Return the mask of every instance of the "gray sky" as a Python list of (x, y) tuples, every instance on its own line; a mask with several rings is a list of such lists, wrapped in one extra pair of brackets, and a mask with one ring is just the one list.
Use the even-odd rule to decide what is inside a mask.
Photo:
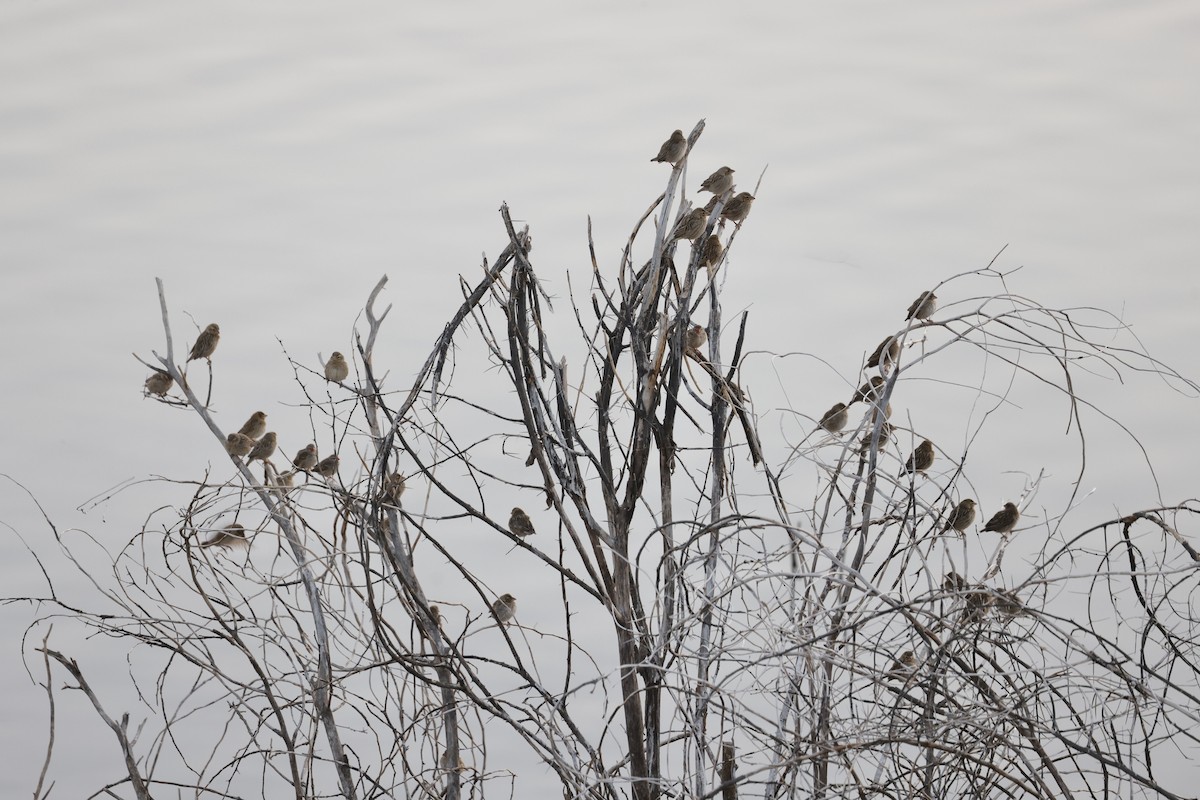
[[(298, 359), (349, 347), (351, 324), (380, 274), (391, 276), (387, 299), (396, 305), (378, 355), (400, 384), (417, 369), (458, 296), (457, 281), (505, 243), (497, 209), (505, 201), (535, 235), (534, 261), (550, 292), (566, 298), (566, 273), (587, 281), (586, 219), (591, 214), (600, 258), (613, 265), (633, 223), (664, 185), (668, 169), (647, 161), (670, 131), (708, 121), (688, 183), (727, 163), (747, 188), (766, 170), (753, 213), (731, 256), (724, 299), (727, 320), (748, 309), (759, 350), (818, 353), (832, 368), (806, 358), (762, 360), (750, 383), (763, 416), (786, 402), (814, 415), (845, 394), (859, 361), (920, 291), (951, 275), (984, 266), (1002, 247), (1011, 290), (1051, 306), (1097, 306), (1117, 314), (1152, 354), (1196, 379), (1200, 177), (1198, 102), (1200, 10), (1190, 2), (1108, 3), (557, 3), (516, 0), (500, 3), (330, 5), (309, 3), (203, 4), (13, 2), (0, 7), (0, 307), (5, 326), (0, 470), (24, 482), (62, 528), (82, 528), (112, 547), (136, 530), (162, 495), (133, 491), (81, 515), (76, 508), (128, 478), (194, 475), (224, 456), (197, 420), (140, 398), (145, 371), (129, 354), (163, 346), (153, 278), (164, 278), (177, 330), (190, 342), (195, 330), (184, 315), (223, 326), (224, 423), (265, 405), (281, 421), (294, 411), (278, 404), (292, 377), (275, 337)], [(1167, 502), (1196, 495), (1195, 400), (1144, 374), (1124, 384), (1098, 378), (1093, 387), (1107, 410), (1126, 421), (1150, 452)], [(1087, 481), (1097, 498), (1082, 519), (1099, 520), (1158, 500), (1129, 440), (1101, 427)], [(0, 671), (17, 690), (9, 705), (30, 723), (0, 728), (0, 747), (18, 763), (35, 763), (42, 753), (44, 698), (25, 676), (17, 651), (28, 609), (0, 612)], [(1043, 434), (1011, 435), (990, 456), (999, 468), (1035, 473), (1049, 463), (1060, 492), (1074, 474), (1055, 467), (1067, 422), (1061, 406)], [(39, 577), (16, 536), (0, 537), (0, 581), (15, 594), (40, 591)], [(22, 492), (1, 487), (0, 520), (36, 544), (49, 535)], [(941, 295), (948, 303), (994, 292), (992, 283), (964, 279)], [(29, 792), (35, 769), (0, 774), (0, 793)], [(63, 774), (62, 793), (93, 783), (106, 754), (81, 764), (82, 783)], [(95, 644), (92, 657), (120, 672), (121, 656)], [(993, 485), (995, 495), (1021, 491), (1019, 476)], [(924, 400), (931, 417), (947, 395), (932, 390)]]

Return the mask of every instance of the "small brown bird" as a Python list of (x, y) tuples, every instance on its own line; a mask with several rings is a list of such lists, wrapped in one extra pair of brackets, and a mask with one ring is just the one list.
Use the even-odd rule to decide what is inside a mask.
[(917, 663), (914, 652), (910, 650), (905, 650), (898, 658), (894, 660), (887, 676), (889, 680), (894, 679), (900, 679), (912, 673), (916, 667)]
[(535, 533), (534, 527), (528, 515), (519, 506), (512, 509), (508, 527), (511, 533), (519, 537), (526, 537)]
[(963, 590), (966, 585), (965, 579), (960, 574), (955, 571), (950, 571), (945, 577), (941, 588), (948, 592), (957, 592)]
[(681, 239), (694, 240), (703, 234), (707, 226), (708, 212), (703, 208), (695, 208), (680, 220), (672, 235), (672, 241)]
[(294, 481), (295, 471), (289, 471), (275, 475), (273, 480), (269, 484), (272, 488), (280, 490), (285, 493), (294, 486)]
[(900, 347), (900, 343), (897, 338), (890, 336), (883, 340), (870, 356), (867, 361), (866, 367), (879, 367), (882, 369), (886, 369), (895, 363), (899, 355)]
[(956, 507), (951, 514), (943, 530), (943, 531), (952, 529), (959, 533), (963, 533), (974, 521), (976, 517), (976, 502), (972, 499), (963, 499)]
[[(449, 771), (451, 769), (449, 765), (450, 761), (448, 752), (443, 752), (439, 757), (439, 768), (445, 771)], [(460, 754), (458, 760), (458, 764), (456, 771), (460, 772), (464, 771), (468, 768)]]
[(746, 218), (751, 210), (751, 206), (756, 197), (747, 192), (741, 192), (732, 198), (724, 206), (722, 210), (721, 217), (740, 225)]
[(343, 382), (349, 375), (349, 367), (344, 357), (340, 352), (334, 351), (324, 367), (324, 374), (327, 380), (334, 382)]
[(871, 403), (875, 403), (882, 395), (885, 380), (879, 376), (873, 376), (859, 388), (852, 398), (848, 405), (852, 405), (857, 402), (862, 401)]
[(1023, 605), (1015, 592), (1001, 589), (997, 591), (996, 606), (999, 611), (1003, 614), (1010, 617), (1016, 616), (1022, 612)]
[(720, 200), (720, 195), (713, 195), (703, 208), (707, 214), (711, 215), (717, 204)]
[(987, 609), (993, 605), (995, 599), (989, 589), (982, 585), (975, 585), (966, 593), (963, 617), (966, 620), (978, 620), (986, 616)]
[(244, 527), (236, 522), (217, 531), (213, 537), (200, 544), (202, 548), (215, 546), (226, 547), (236, 547), (248, 545), (248, 541)]
[(911, 472), (923, 473), (931, 467), (935, 459), (935, 452), (933, 443), (926, 438), (913, 452), (906, 463), (904, 470), (901, 471), (901, 475)]
[(307, 472), (317, 466), (318, 460), (317, 448), (315, 444), (309, 444), (297, 453), (292, 463), (297, 470)]
[(265, 462), (274, 454), (277, 446), (277, 435), (274, 431), (265, 433), (262, 437), (254, 446), (248, 456), (248, 461), (261, 460)]
[(667, 140), (662, 145), (657, 156), (650, 160), (654, 162), (677, 164), (687, 152), (687, 141), (681, 130), (675, 130)]
[(406, 483), (404, 474), (397, 472), (384, 477), (381, 483), (381, 488), (378, 499), (381, 502), (385, 502), (395, 505), (399, 505), (400, 498), (406, 489)]
[(149, 395), (155, 395), (161, 397), (166, 395), (173, 385), (173, 379), (166, 371), (156, 370), (145, 380), (144, 387), (144, 394)]
[(339, 456), (335, 453), (321, 460), (316, 466), (315, 471), (320, 475), (326, 478), (331, 478), (336, 476), (340, 461)]
[(214, 323), (208, 325), (198, 336), (191, 349), (188, 361), (204, 358), (209, 360), (214, 352), (219, 341), (220, 335), (219, 326)]
[(239, 430), (240, 433), (256, 440), (262, 437), (266, 430), (266, 412), (258, 411), (252, 414)]
[(707, 332), (700, 324), (694, 324), (688, 330), (685, 337), (685, 350), (692, 352), (698, 352), (707, 343), (708, 337)]
[(238, 432), (228, 434), (225, 448), (231, 456), (247, 456), (255, 446), (255, 439)]
[[(890, 423), (884, 422), (880, 427), (878, 444), (880, 452), (884, 450), (890, 439), (893, 429)], [(861, 446), (860, 453), (864, 454), (870, 449), (873, 435), (873, 429), (865, 433), (861, 442)]]
[(709, 267), (714, 267), (720, 262), (723, 255), (723, 247), (717, 234), (711, 234), (705, 241), (701, 253), (700, 262), (700, 266)]
[(1020, 512), (1016, 505), (1010, 502), (1006, 502), (1003, 509), (993, 515), (984, 526), (983, 531), (988, 532), (998, 532), (1004, 534), (1010, 533), (1016, 526), (1020, 518)]
[(708, 191), (717, 196), (722, 195), (732, 187), (733, 183), (733, 176), (734, 170), (726, 166), (722, 166), (703, 181), (700, 187), (699, 191)]
[(931, 291), (925, 291), (909, 306), (905, 319), (927, 320), (937, 310), (937, 296)]
[(831, 433), (838, 433), (844, 429), (848, 421), (848, 408), (846, 404), (840, 402), (833, 405), (822, 417), (819, 423), (820, 427)]
[(431, 604), (429, 607), (429, 613), (433, 620), (434, 624), (440, 627), (442, 623), (442, 620), (439, 606), (435, 604)]
[(491, 613), (501, 625), (512, 619), (515, 615), (517, 608), (517, 603), (515, 598), (512, 594), (506, 593), (498, 598), (491, 606)]

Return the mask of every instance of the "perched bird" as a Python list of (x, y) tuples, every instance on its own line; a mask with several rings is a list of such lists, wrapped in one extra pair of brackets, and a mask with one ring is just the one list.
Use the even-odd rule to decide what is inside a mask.
[(839, 402), (832, 406), (822, 417), (819, 423), (820, 427), (831, 433), (838, 433), (844, 429), (848, 421), (848, 408), (846, 404)]
[(873, 376), (859, 388), (852, 398), (848, 405), (852, 405), (856, 402), (862, 401), (873, 403), (877, 401), (881, 397), (885, 381), (881, 376)]
[(1010, 533), (1014, 529), (1018, 522), (1020, 517), (1020, 512), (1016, 505), (1010, 502), (1006, 502), (1003, 509), (993, 515), (984, 526), (983, 531), (988, 532), (998, 532), (1004, 534)]
[(535, 533), (534, 527), (528, 515), (519, 506), (512, 509), (508, 527), (511, 533), (519, 537), (526, 537)]
[(228, 433), (225, 448), (231, 456), (245, 456), (249, 454), (256, 444), (254, 439), (239, 432)]
[(722, 210), (721, 217), (740, 225), (746, 218), (751, 210), (751, 206), (756, 197), (747, 192), (741, 192), (729, 200), (724, 206)]
[(295, 471), (289, 471), (284, 473), (275, 474), (269, 485), (273, 488), (286, 492), (293, 487)]
[(914, 652), (910, 650), (905, 650), (898, 658), (894, 660), (886, 678), (890, 680), (894, 678), (899, 679), (911, 674), (914, 670), (917, 664), (916, 658)]
[(324, 374), (327, 380), (334, 382), (343, 382), (349, 375), (349, 367), (344, 357), (340, 352), (334, 351), (324, 367)]
[(384, 477), (381, 483), (381, 487), (378, 499), (381, 502), (387, 502), (393, 505), (398, 505), (401, 497), (406, 488), (405, 476), (397, 471)]
[(166, 371), (156, 370), (145, 380), (144, 389), (145, 395), (155, 395), (160, 397), (165, 396), (173, 384), (173, 379)]
[(700, 191), (708, 191), (717, 196), (722, 195), (732, 187), (733, 183), (733, 176), (734, 170), (726, 166), (722, 166), (703, 181), (700, 187)]
[(705, 241), (701, 251), (700, 266), (709, 267), (713, 267), (719, 263), (723, 255), (723, 247), (718, 236), (712, 233)]
[(236, 547), (248, 544), (245, 528), (241, 525), (237, 523), (233, 523), (217, 531), (213, 537), (201, 543), (201, 547), (204, 548), (215, 546), (226, 547)]
[(316, 466), (315, 471), (320, 475), (326, 478), (331, 478), (336, 475), (340, 461), (339, 456), (335, 453), (321, 460)]
[(293, 460), (293, 465), (297, 470), (307, 472), (317, 466), (318, 460), (317, 446), (311, 443), (298, 452)]
[(239, 432), (256, 440), (262, 437), (266, 430), (266, 418), (267, 416), (265, 412), (257, 411), (252, 414), (239, 430)]
[(688, 351), (697, 352), (707, 343), (708, 337), (707, 332), (700, 324), (694, 324), (688, 330), (685, 336), (685, 349)]
[(1016, 593), (1010, 590), (997, 590), (996, 608), (1003, 614), (1010, 617), (1019, 615), (1024, 607)]
[(198, 336), (191, 349), (188, 361), (204, 358), (209, 360), (214, 352), (219, 341), (220, 335), (219, 326), (214, 323), (208, 325)]
[(439, 606), (435, 604), (431, 604), (428, 608), (430, 616), (432, 617), (434, 624), (440, 627), (442, 622)]
[(277, 446), (277, 437), (276, 433), (272, 431), (265, 434), (254, 446), (248, 456), (248, 461), (261, 460), (265, 462), (274, 454)]
[[(450, 765), (449, 752), (443, 752), (439, 757), (439, 768), (445, 771), (450, 771), (451, 769)], [(458, 758), (458, 765), (455, 771), (461, 772), (466, 770), (467, 767), (461, 755)]]
[(517, 603), (515, 598), (512, 594), (506, 593), (498, 598), (491, 606), (491, 612), (500, 624), (502, 624), (512, 619), (515, 615), (517, 607)]
[(900, 341), (895, 337), (889, 336), (883, 340), (870, 356), (867, 361), (866, 367), (878, 367), (885, 369), (895, 363), (899, 355), (900, 347)]
[(651, 159), (652, 162), (668, 163), (675, 164), (683, 158), (687, 150), (687, 141), (681, 130), (675, 130), (667, 140), (662, 145), (657, 156)]
[(963, 499), (956, 507), (951, 514), (943, 530), (943, 531), (952, 529), (959, 533), (963, 533), (974, 521), (976, 517), (976, 502), (972, 499)]
[(985, 616), (988, 608), (992, 605), (995, 599), (986, 586), (977, 585), (966, 593), (965, 609), (963, 615), (964, 620), (978, 620)]
[(955, 592), (963, 590), (966, 585), (965, 579), (960, 574), (955, 571), (950, 571), (945, 577), (941, 588), (948, 592)]
[(905, 467), (900, 474), (902, 475), (910, 472), (923, 473), (931, 467), (935, 459), (935, 452), (933, 443), (926, 438), (913, 452), (906, 463)]
[(909, 306), (905, 319), (927, 320), (936, 311), (937, 305), (937, 299), (935, 294), (931, 291), (925, 291)]
[(706, 228), (709, 212), (702, 208), (695, 208), (680, 220), (672, 235), (672, 241), (681, 239), (694, 240), (703, 234)]
[(713, 195), (704, 207), (706, 214), (711, 215), (717, 204), (720, 200), (720, 195)]

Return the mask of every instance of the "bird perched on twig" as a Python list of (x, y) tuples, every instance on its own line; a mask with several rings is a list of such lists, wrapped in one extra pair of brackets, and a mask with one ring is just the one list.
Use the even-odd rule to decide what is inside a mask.
[(672, 235), (672, 241), (681, 239), (694, 240), (703, 234), (706, 228), (709, 212), (702, 208), (695, 208), (679, 221)]
[(399, 472), (395, 472), (388, 475), (383, 478), (378, 498), (379, 502), (387, 502), (393, 505), (399, 505), (400, 499), (406, 488), (405, 476)]
[(748, 192), (741, 192), (729, 200), (724, 206), (721, 213), (721, 217), (732, 222), (739, 225), (745, 220), (749, 213), (755, 197)]
[(852, 405), (857, 402), (862, 401), (874, 403), (881, 398), (885, 381), (881, 376), (873, 376), (859, 388), (852, 398), (848, 405)]
[(923, 473), (931, 467), (935, 459), (935, 452), (933, 443), (926, 438), (913, 452), (906, 463), (904, 470), (901, 471), (900, 475), (911, 472)]
[(170, 374), (164, 371), (156, 369), (145, 381), (144, 386), (144, 394), (164, 397), (173, 385), (173, 379)]
[[(885, 449), (890, 439), (893, 428), (890, 423), (886, 422), (881, 423), (878, 444), (880, 453)], [(866, 431), (861, 441), (860, 454), (864, 454), (868, 452), (871, 446), (873, 434), (873, 429)]]
[(898, 658), (893, 661), (892, 665), (887, 674), (887, 679), (901, 679), (912, 673), (915, 669), (917, 664), (916, 658), (914, 652), (910, 650), (905, 650)]
[(514, 617), (517, 609), (517, 600), (512, 594), (504, 593), (491, 605), (490, 609), (492, 614), (500, 624), (504, 624)]
[(316, 466), (315, 471), (324, 478), (333, 478), (337, 473), (340, 462), (340, 457), (335, 453), (321, 460)]
[(220, 333), (219, 326), (215, 323), (208, 325), (198, 336), (191, 349), (188, 361), (199, 359), (210, 359), (215, 350), (220, 338)]
[(231, 456), (245, 456), (249, 454), (256, 444), (254, 439), (239, 432), (234, 432), (227, 435), (227, 439), (224, 447)]
[(687, 152), (687, 141), (681, 130), (676, 129), (671, 135), (661, 146), (657, 156), (650, 160), (654, 162), (677, 164)]
[(923, 292), (909, 307), (905, 319), (927, 320), (936, 311), (937, 305), (937, 297), (931, 290)]
[(844, 429), (848, 421), (848, 408), (846, 404), (839, 402), (831, 407), (821, 418), (819, 423), (820, 427), (831, 433), (838, 433)]
[(297, 453), (292, 463), (294, 468), (300, 471), (307, 472), (312, 470), (318, 463), (318, 454), (316, 444), (311, 443)]
[(239, 430), (240, 433), (256, 440), (262, 437), (266, 430), (266, 412), (258, 411), (252, 414)]
[(698, 353), (700, 349), (707, 343), (708, 337), (707, 332), (700, 324), (694, 324), (688, 330), (685, 336), (685, 350)]
[(963, 590), (966, 586), (965, 580), (960, 574), (955, 571), (950, 571), (944, 578), (942, 588), (948, 592), (957, 592)]
[(1004, 534), (1010, 533), (1014, 529), (1018, 522), (1020, 517), (1020, 512), (1016, 505), (1010, 502), (1006, 502), (1002, 510), (995, 513), (984, 526), (983, 531), (988, 532), (998, 532)]
[(733, 184), (733, 176), (734, 170), (726, 166), (722, 166), (715, 171), (707, 178), (702, 183), (699, 190), (711, 192), (714, 196), (720, 196), (730, 189)]
[(963, 533), (974, 521), (976, 516), (976, 502), (972, 499), (963, 499), (956, 507), (951, 514), (945, 526), (942, 530), (944, 531), (952, 529), (959, 533)]
[(717, 234), (711, 234), (705, 241), (701, 251), (700, 266), (707, 267), (712, 267), (719, 263), (723, 255), (723, 246)]
[(340, 383), (345, 380), (349, 375), (349, 367), (344, 357), (340, 352), (334, 351), (331, 355), (328, 361), (324, 366), (324, 374), (327, 380)]
[(896, 337), (890, 336), (882, 341), (869, 357), (866, 364), (867, 367), (878, 367), (885, 369), (895, 363), (898, 358), (900, 349), (900, 342)]
[(271, 431), (263, 435), (250, 452), (247, 459), (248, 461), (261, 460), (265, 462), (274, 454), (277, 446), (277, 436), (275, 432)]
[(248, 544), (245, 528), (236, 522), (217, 531), (213, 537), (201, 543), (202, 548), (217, 546), (224, 547), (236, 547)]
[(535, 533), (534, 527), (528, 515), (520, 507), (513, 507), (508, 524), (509, 531), (519, 537), (526, 537)]

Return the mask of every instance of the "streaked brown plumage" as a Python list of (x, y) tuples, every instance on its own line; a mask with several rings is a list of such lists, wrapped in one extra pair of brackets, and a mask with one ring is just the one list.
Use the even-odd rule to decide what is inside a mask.
[(937, 299), (935, 294), (931, 291), (925, 291), (909, 306), (905, 319), (927, 320), (936, 311), (937, 305)]
[(873, 403), (877, 401), (881, 397), (885, 381), (881, 376), (873, 376), (859, 388), (852, 398), (848, 405), (852, 405), (857, 402), (862, 401)]
[(680, 220), (672, 235), (673, 240), (683, 239), (694, 240), (703, 234), (707, 226), (708, 212), (703, 208), (695, 208)]
[(929, 440), (925, 438), (910, 456), (901, 475), (911, 472), (923, 473), (931, 467), (935, 459), (935, 451), (933, 443)]
[(214, 546), (227, 547), (236, 547), (248, 544), (245, 528), (236, 522), (217, 531), (213, 537), (201, 543), (201, 547), (205, 548)]
[(340, 457), (335, 453), (323, 459), (317, 463), (315, 470), (318, 474), (326, 478), (333, 478), (337, 473), (338, 467), (340, 463)]
[(700, 324), (694, 324), (688, 330), (685, 337), (685, 349), (693, 352), (697, 352), (707, 343), (708, 337), (707, 332)]
[(502, 624), (512, 619), (515, 615), (517, 607), (517, 602), (515, 598), (512, 594), (505, 593), (498, 598), (491, 606), (491, 612), (498, 622)]
[(948, 592), (958, 592), (965, 588), (966, 584), (965, 580), (960, 574), (955, 571), (948, 572), (943, 581), (942, 588)]
[(733, 184), (733, 176), (734, 170), (726, 166), (722, 166), (703, 181), (700, 187), (699, 191), (708, 191), (718, 196), (723, 194), (730, 189)]
[(837, 433), (843, 430), (848, 422), (848, 408), (846, 404), (839, 402), (831, 407), (822, 417), (819, 423), (820, 427), (831, 433)]
[(900, 679), (913, 672), (917, 663), (914, 652), (910, 650), (906, 650), (896, 659), (893, 662), (887, 676), (889, 680), (895, 678)]
[(334, 351), (327, 362), (324, 367), (324, 374), (327, 380), (334, 382), (343, 382), (349, 375), (349, 367), (344, 357), (340, 352)]
[(277, 435), (274, 431), (265, 433), (262, 437), (254, 446), (248, 456), (248, 461), (260, 460), (265, 461), (269, 459), (275, 452), (277, 445)]
[(996, 606), (999, 611), (1007, 616), (1011, 617), (1020, 614), (1023, 609), (1023, 605), (1016, 593), (1010, 590), (997, 590)]
[(510, 532), (519, 537), (526, 537), (535, 533), (534, 527), (530, 518), (521, 508), (515, 506), (512, 510), (508, 526)]
[(899, 356), (900, 346), (899, 340), (895, 337), (889, 336), (880, 343), (867, 360), (866, 367), (881, 367), (881, 361), (885, 369), (895, 362)]
[(1020, 512), (1016, 505), (1010, 502), (1006, 502), (1002, 510), (995, 513), (984, 526), (983, 531), (988, 532), (998, 532), (1004, 534), (1011, 532), (1017, 524), (1020, 518)]
[(740, 225), (747, 217), (756, 198), (748, 192), (741, 192), (729, 200), (724, 206), (721, 213), (721, 218), (731, 221)]
[(208, 325), (198, 336), (191, 349), (188, 361), (204, 358), (205, 359), (211, 358), (219, 341), (220, 335), (219, 326), (214, 323)]
[(687, 141), (681, 130), (675, 130), (667, 140), (661, 146), (657, 156), (651, 159), (652, 162), (668, 163), (675, 164), (686, 154), (687, 148)]
[(231, 456), (247, 456), (255, 446), (255, 439), (238, 432), (229, 433), (224, 447)]
[(963, 499), (956, 507), (951, 514), (943, 530), (943, 531), (952, 529), (959, 533), (963, 533), (974, 521), (976, 517), (976, 502), (972, 499)]
[(719, 263), (723, 255), (723, 246), (717, 234), (713, 233), (705, 241), (701, 253), (700, 262), (700, 266), (709, 267), (713, 267)]
[(145, 380), (144, 387), (144, 393), (147, 395), (153, 395), (161, 397), (166, 395), (173, 385), (173, 379), (166, 371), (156, 370)]
[(266, 430), (266, 412), (258, 411), (252, 414), (239, 430), (240, 433), (256, 440), (262, 437)]
[(307, 472), (312, 470), (318, 464), (318, 454), (316, 444), (310, 444), (298, 452), (292, 462), (294, 467), (298, 470)]
[(393, 505), (399, 505), (400, 499), (406, 488), (405, 476), (397, 472), (388, 475), (383, 478), (379, 495), (379, 501), (389, 503)]
[[(884, 422), (880, 427), (878, 445), (880, 453), (886, 449), (887, 444), (889, 443), (893, 428), (890, 423)], [(869, 429), (864, 435), (861, 441), (860, 449), (860, 453), (864, 454), (868, 452), (871, 446), (873, 434), (873, 429)]]

